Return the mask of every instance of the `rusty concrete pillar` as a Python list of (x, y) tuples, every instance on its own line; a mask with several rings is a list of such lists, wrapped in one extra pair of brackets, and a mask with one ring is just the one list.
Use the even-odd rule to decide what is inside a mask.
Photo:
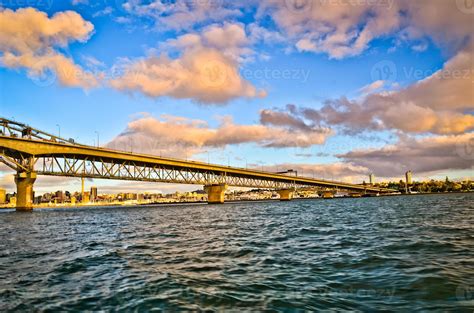
[(204, 189), (208, 194), (208, 203), (211, 204), (220, 204), (224, 203), (225, 193), (226, 189), (228, 188), (228, 184), (214, 184), (212, 185), (208, 185), (204, 187)]
[(290, 201), (293, 197), (294, 191), (296, 190), (292, 189), (279, 189), (281, 190), (277, 190), (277, 192), (280, 196), (280, 201)]

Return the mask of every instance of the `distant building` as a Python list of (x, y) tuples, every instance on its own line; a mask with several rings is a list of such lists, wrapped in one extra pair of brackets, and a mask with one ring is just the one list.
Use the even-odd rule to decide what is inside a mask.
[(89, 203), (90, 201), (90, 193), (88, 192), (84, 192), (83, 196), (81, 200), (82, 203)]
[(374, 185), (375, 183), (375, 176), (372, 172), (369, 176), (369, 181), (370, 185)]
[(97, 199), (98, 198), (97, 187), (91, 187), (90, 194), (90, 200), (91, 202), (95, 202)]
[(412, 174), (411, 170), (410, 170), (405, 173), (406, 178), (405, 187), (405, 193), (411, 193), (411, 189), (410, 185), (412, 185)]
[(406, 178), (406, 183), (407, 185), (411, 185), (412, 183), (412, 173), (410, 169), (409, 172), (408, 170), (405, 174)]
[(2, 204), (6, 203), (6, 190), (2, 188), (0, 188), (0, 204)]
[(63, 203), (65, 199), (65, 197), (63, 191), (58, 190), (55, 194), (55, 198), (57, 203)]

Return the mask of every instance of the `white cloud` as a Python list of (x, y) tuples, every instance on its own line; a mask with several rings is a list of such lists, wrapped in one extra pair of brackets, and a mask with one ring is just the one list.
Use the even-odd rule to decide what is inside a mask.
[(309, 127), (303, 128), (290, 125), (264, 125), (260, 124), (250, 125), (239, 125), (234, 123), (230, 117), (222, 118), (220, 125), (216, 128), (212, 128), (204, 121), (164, 115), (159, 119), (149, 116), (145, 116), (129, 123), (125, 131), (113, 139), (107, 146), (116, 149), (127, 150), (131, 148), (137, 152), (142, 152), (171, 157), (185, 158), (201, 152), (205, 149), (211, 149), (224, 148), (229, 145), (248, 144), (254, 144), (264, 147), (273, 147), (277, 148), (290, 147), (307, 147), (323, 143), (332, 133), (329, 129), (313, 128)]
[(85, 20), (78, 14), (72, 11), (58, 12), (50, 18), (45, 13), (32, 8), (24, 8), (14, 11), (7, 9), (0, 11), (0, 62), (3, 67), (18, 69), (26, 69), (29, 75), (34, 77), (41, 76), (46, 71), (52, 71), (62, 85), (89, 89), (98, 85), (97, 77), (85, 71), (71, 59), (62, 54), (58, 49), (67, 47), (72, 41), (86, 42), (92, 34), (94, 29), (93, 25)]
[(254, 53), (247, 47), (248, 39), (242, 24), (226, 24), (222, 26), (212, 25), (206, 28), (200, 33), (190, 33), (168, 41), (162, 46), (163, 48), (178, 49), (182, 53), (176, 58), (172, 59), (165, 54), (132, 61), (124, 66), (124, 75), (110, 82), (111, 86), (119, 90), (128, 91), (138, 91), (150, 97), (158, 97), (167, 96), (179, 99), (192, 99), (204, 104), (222, 104), (239, 97), (250, 98), (266, 96), (265, 91), (256, 89), (251, 83), (242, 78), (239, 72), (239, 64)]
[(148, 18), (154, 21), (157, 29), (189, 30), (194, 26), (200, 24), (207, 24), (224, 20), (241, 15), (241, 11), (235, 7), (233, 2), (218, 0), (198, 1), (176, 0), (178, 1), (155, 0), (151, 1), (131, 0), (123, 4), (123, 7), (130, 15), (135, 16)]
[(451, 170), (468, 170), (473, 168), (474, 164), (474, 133), (461, 134), (463, 135), (436, 136), (417, 139), (408, 137), (401, 137), (399, 141), (393, 145), (389, 145), (379, 149), (363, 149), (350, 152), (338, 156), (347, 163), (357, 166), (366, 167), (370, 169), (379, 176), (390, 177), (400, 175), (407, 170), (412, 170), (419, 174), (428, 173), (445, 173)]
[(360, 92), (365, 95), (372, 93), (375, 91), (379, 90), (381, 88), (385, 85), (385, 82), (382, 80), (377, 80), (372, 83), (365, 86), (359, 89)]
[(268, 0), (259, 2), (259, 17), (263, 18), (267, 14), (273, 19), (280, 30), (285, 33), (289, 43), (294, 45), (299, 51), (305, 51), (317, 53), (327, 53), (330, 58), (338, 59), (358, 55), (365, 51), (373, 40), (391, 35), (399, 36), (400, 41), (411, 40), (419, 41), (412, 48), (417, 51), (423, 51), (427, 48), (427, 44), (423, 37), (427, 36), (435, 40), (438, 44), (451, 51), (456, 50), (472, 32), (472, 15), (461, 11), (455, 1), (435, 0), (425, 0), (413, 1), (409, 0), (389, 1), (352, 1), (348, 0), (326, 1), (308, 0), (304, 1), (290, 0)]

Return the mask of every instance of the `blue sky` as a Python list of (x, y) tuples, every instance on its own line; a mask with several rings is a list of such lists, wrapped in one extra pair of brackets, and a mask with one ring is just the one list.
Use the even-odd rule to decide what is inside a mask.
[[(379, 2), (379, 7), (363, 4), (353, 8), (344, 0), (329, 3), (313, 0), (303, 12), (294, 10), (292, 1), (237, 2), (217, 1), (63, 1), (37, 2), (35, 6), (2, 6), (3, 22), (19, 30), (15, 33), (0, 30), (1, 116), (14, 119), (56, 134), (60, 126), (62, 136), (93, 145), (99, 132), (101, 145), (121, 144), (126, 136), (133, 136), (137, 151), (157, 153), (158, 149), (171, 156), (207, 160), (207, 151), (212, 162), (242, 166), (263, 164), (269, 168), (291, 166), (344, 180), (359, 181), (371, 172), (387, 179), (403, 175), (403, 166), (410, 167), (422, 178), (450, 175), (459, 178), (472, 176), (472, 157), (456, 154), (430, 166), (415, 166), (415, 157), (406, 151), (412, 147), (420, 161), (427, 157), (426, 151), (439, 143), (439, 151), (452, 150), (470, 140), (474, 126), (472, 91), (467, 90), (465, 80), (451, 77), (441, 81), (432, 75), (440, 69), (449, 73), (465, 70), (472, 76), (472, 63), (462, 62), (463, 53), (472, 56), (470, 27), (474, 15), (452, 1), (433, 1), (434, 10), (420, 13), (418, 5), (405, 1)], [(228, 142), (215, 144), (213, 139), (181, 141), (171, 135), (155, 151), (148, 151), (141, 137), (162, 138), (161, 126), (171, 130), (182, 122), (189, 133), (211, 138), (214, 132), (222, 132), (222, 117), (231, 117), (236, 139), (246, 126), (256, 126), (261, 134), (255, 138), (253, 133), (234, 141), (231, 134)], [(204, 78), (186, 68), (186, 54), (190, 60), (200, 62), (199, 57), (213, 55), (228, 76), (221, 86), (203, 89), (188, 87)], [(98, 81), (91, 87), (82, 79), (74, 81), (59, 77), (60, 65), (47, 63), (51, 55), (67, 58), (78, 70), (91, 73)], [(17, 56), (34, 55), (36, 67), (25, 61), (7, 62), (7, 53)], [(110, 78), (116, 68), (129, 70), (141, 76), (128, 81), (122, 71)], [(388, 144), (398, 151), (396, 160), (385, 152)], [(360, 160), (365, 156), (373, 157), (373, 168)], [(191, 46), (183, 40), (189, 33), (196, 37)], [(181, 117), (185, 122), (170, 121), (162, 116)], [(182, 85), (175, 89), (162, 89), (171, 82)], [(207, 124), (195, 128), (190, 120), (199, 120)], [(51, 34), (42, 28), (45, 22), (57, 33)], [(455, 92), (462, 94), (453, 100), (447, 96)], [(326, 10), (331, 17), (321, 17), (320, 10)], [(180, 82), (182, 73), (193, 78)], [(167, 55), (168, 61), (159, 60), (159, 55)], [(54, 15), (63, 15), (64, 20), (54, 19)], [(440, 90), (430, 98), (430, 90)], [(27, 29), (38, 29), (32, 36)], [(41, 15), (44, 22), (32, 18)], [(156, 67), (162, 68), (165, 73), (155, 71)]]

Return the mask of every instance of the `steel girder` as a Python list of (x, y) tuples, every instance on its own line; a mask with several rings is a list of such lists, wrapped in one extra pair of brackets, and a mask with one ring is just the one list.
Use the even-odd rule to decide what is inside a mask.
[(197, 171), (192, 169), (180, 168), (170, 168), (158, 165), (142, 164), (132, 161), (107, 160), (81, 156), (54, 156), (52, 157), (40, 157), (36, 159), (34, 171), (39, 175), (43, 175), (96, 178), (156, 182), (209, 185), (214, 184), (226, 184), (231, 186), (248, 187), (277, 189), (301, 187), (307, 187), (310, 185), (300, 184), (296, 182), (277, 181), (270, 179), (262, 179), (251, 177), (240, 176), (227, 173), (208, 171)]

